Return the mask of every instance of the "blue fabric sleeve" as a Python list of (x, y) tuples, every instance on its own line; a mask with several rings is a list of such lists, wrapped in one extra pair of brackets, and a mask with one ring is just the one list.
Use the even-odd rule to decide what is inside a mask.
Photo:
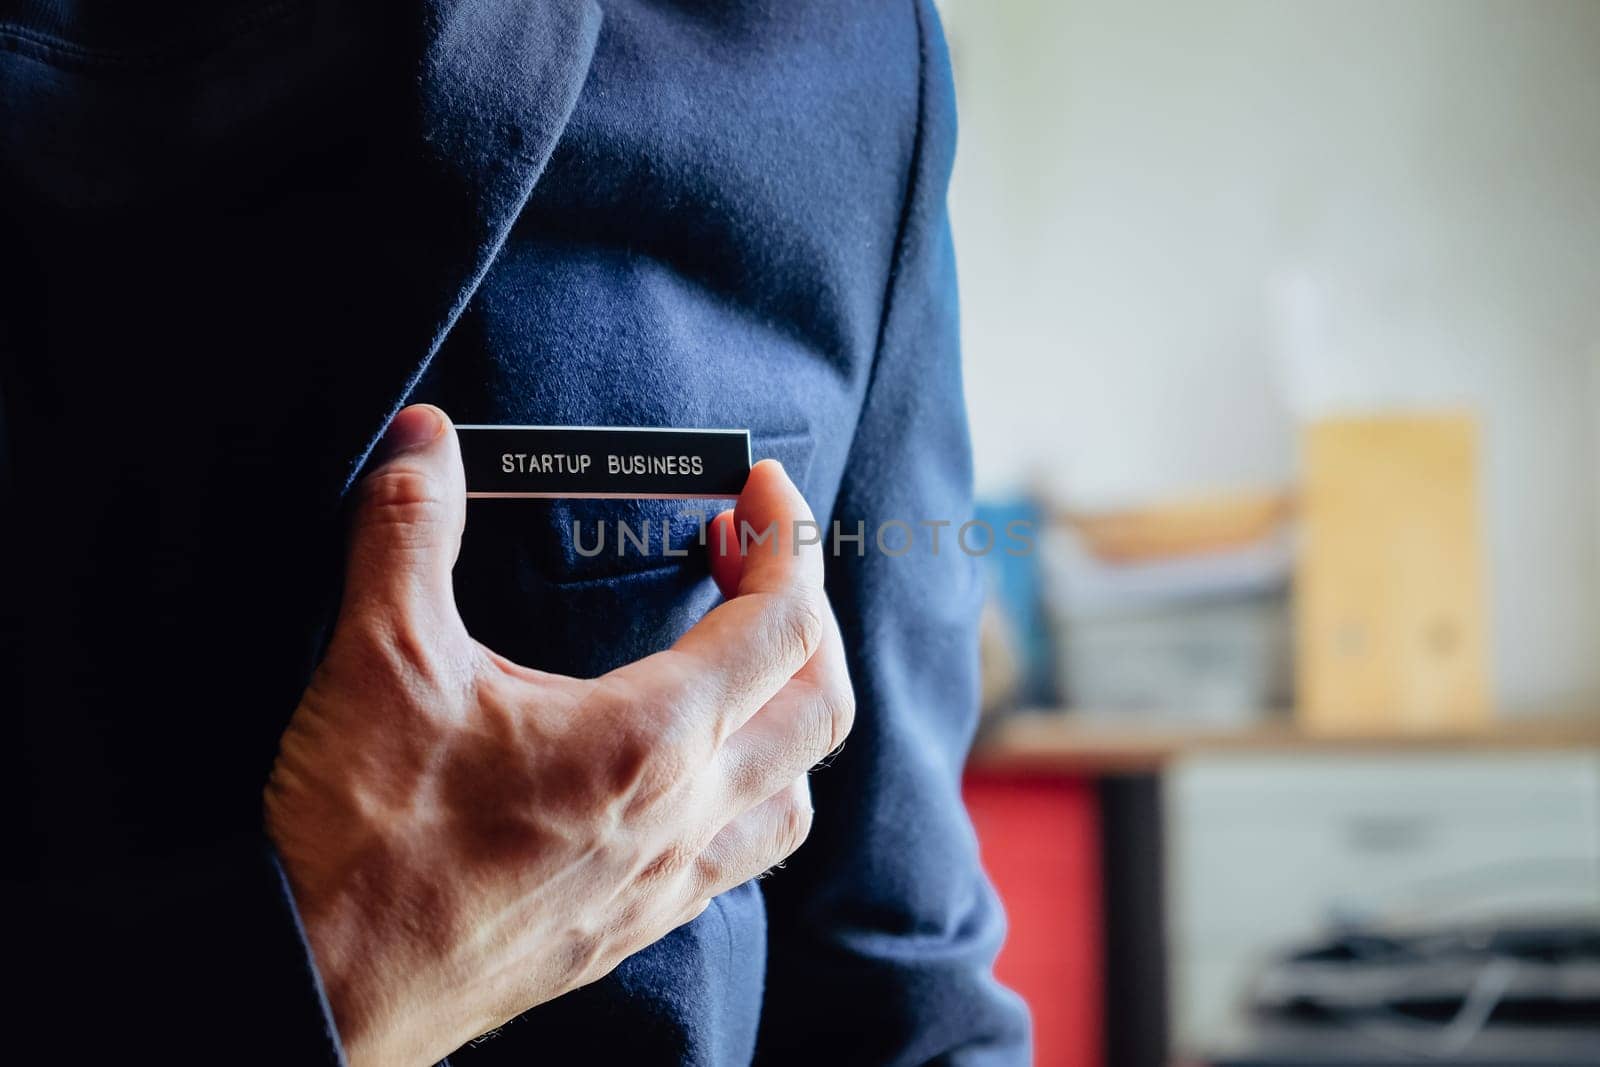
[(81, 876), (4, 883), (6, 913), (14, 925), (6, 939), (10, 971), (28, 986), (22, 1008), (8, 1023), (7, 1049), (31, 1049), (40, 1062), (108, 1063), (137, 1061), (149, 1055), (161, 1062), (222, 1062), (237, 1064), (342, 1065), (344, 1058), (282, 868), (264, 836), (254, 836), (196, 855), (167, 858), (157, 866), (143, 862), (108, 865), (99, 878)]
[[(769, 909), (769, 968), (758, 1057), (760, 1063), (1021, 1064), (1029, 1061), (1029, 1023), (1021, 1000), (994, 980), (991, 963), (1003, 936), (1003, 912), (978, 862), (975, 837), (961, 799), (958, 779), (975, 729), (977, 702), (977, 620), (982, 596), (976, 560), (957, 548), (955, 533), (971, 512), (971, 468), (961, 380), (955, 270), (946, 209), (946, 191), (955, 141), (954, 101), (948, 59), (932, 3), (920, 2), (922, 69), (916, 145), (875, 368), (833, 516), (847, 535), (865, 523), (865, 553), (848, 541), (828, 557), (828, 591), (845, 639), (858, 708), (854, 732), (831, 764), (811, 775), (816, 819), (811, 837), (781, 873), (763, 882)], [(917, 534), (914, 550), (895, 557), (878, 551), (873, 534), (890, 519), (909, 523)], [(947, 521), (936, 554), (925, 521)], [(905, 533), (896, 529), (885, 536), (896, 549)]]

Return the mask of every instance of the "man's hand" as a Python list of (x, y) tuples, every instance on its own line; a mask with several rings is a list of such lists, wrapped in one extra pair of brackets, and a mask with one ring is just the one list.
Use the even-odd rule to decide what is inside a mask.
[[(811, 809), (805, 773), (845, 738), (855, 710), (839, 634), (823, 592), (820, 548), (794, 545), (794, 520), (811, 518), (805, 502), (776, 463), (757, 464), (733, 513), (759, 531), (776, 522), (780, 545), (754, 547), (746, 559), (714, 558), (714, 571), (728, 598), (671, 648), (591, 681), (548, 674), (511, 663), (469, 638), (457, 611), (450, 581), (465, 519), (465, 490), (456, 435), (441, 411), (417, 405), (396, 416), (377, 465), (360, 486), (343, 603), (330, 648), (286, 731), (266, 795), (267, 825), (285, 866), (352, 1066), (429, 1064), (529, 1008), (606, 975), (623, 959), (698, 915), (712, 898), (791, 855), (810, 831)], [(711, 529), (714, 554), (735, 516), (725, 512)]]

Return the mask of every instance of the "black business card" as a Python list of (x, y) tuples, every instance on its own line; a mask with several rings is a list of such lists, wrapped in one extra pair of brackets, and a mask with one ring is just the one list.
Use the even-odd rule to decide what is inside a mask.
[(457, 425), (469, 498), (736, 498), (742, 490), (751, 468), (749, 432), (742, 429), (715, 429), (470, 425)]

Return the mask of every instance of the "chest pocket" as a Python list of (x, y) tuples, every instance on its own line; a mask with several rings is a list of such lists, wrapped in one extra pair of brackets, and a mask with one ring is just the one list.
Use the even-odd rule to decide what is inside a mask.
[[(729, 501), (523, 501), (467, 501), (467, 526), (454, 576), (456, 599), (469, 632), (495, 650), (531, 667), (589, 677), (665, 647), (719, 600), (698, 530)], [(814, 439), (807, 432), (751, 433), (750, 450), (754, 459), (776, 458), (805, 491)], [(662, 530), (669, 532), (669, 545), (682, 556), (662, 553)], [(624, 524), (632, 533), (618, 553), (618, 534)]]
[[(489, 500), (470, 500), (461, 554), (455, 572), (457, 601), (470, 632), (496, 650), (528, 666), (590, 676), (662, 648), (717, 602), (718, 594), (710, 582), (707, 549), (699, 543), (700, 525), (730, 503), (717, 500)], [(809, 432), (752, 432), (752, 458), (778, 458), (802, 490), (806, 490), (814, 443)], [(623, 525), (633, 532), (618, 551), (618, 537)], [(668, 545), (680, 555), (663, 553), (663, 529), (669, 533)]]

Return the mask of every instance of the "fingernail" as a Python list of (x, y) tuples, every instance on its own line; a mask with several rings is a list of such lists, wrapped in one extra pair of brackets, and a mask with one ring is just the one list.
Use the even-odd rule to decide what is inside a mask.
[(425, 445), (437, 438), (442, 431), (444, 425), (441, 411), (429, 405), (413, 405), (402, 410), (391, 421), (377, 449), (378, 460), (385, 460), (405, 451)]

